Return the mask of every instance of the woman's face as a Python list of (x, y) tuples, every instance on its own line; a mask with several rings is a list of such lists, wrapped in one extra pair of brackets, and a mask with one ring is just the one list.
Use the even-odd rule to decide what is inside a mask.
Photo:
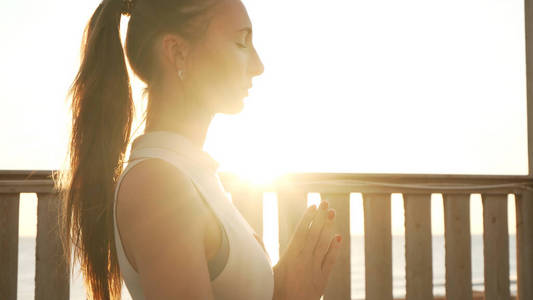
[(184, 85), (190, 96), (203, 103), (208, 110), (214, 114), (219, 113), (233, 114), (241, 111), (243, 107), (243, 100), (248, 94), (248, 90), (252, 84), (252, 78), (263, 73), (264, 67), (252, 43), (252, 26), (246, 10), (241, 0), (224, 0), (214, 8), (213, 16), (203, 39), (195, 44), (186, 61)]

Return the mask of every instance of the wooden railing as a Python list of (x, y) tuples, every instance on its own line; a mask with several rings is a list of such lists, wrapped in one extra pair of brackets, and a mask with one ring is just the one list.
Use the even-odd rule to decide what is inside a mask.
[(19, 203), (20, 193), (36, 193), (38, 198), (37, 213), (37, 230), (35, 256), (35, 299), (69, 299), (69, 271), (68, 266), (63, 259), (61, 246), (57, 231), (57, 217), (58, 207), (57, 194), (53, 187), (53, 183), (50, 177), (51, 171), (0, 171), (0, 299), (12, 300), (17, 298), (18, 248)]
[[(466, 300), (473, 299), (472, 286), (469, 201), (471, 193), (478, 193), (482, 195), (484, 230), (484, 253), (485, 299), (511, 299), (509, 279), (509, 242), (507, 212), (507, 194), (514, 194), (516, 199), (517, 275), (518, 299), (533, 299), (533, 203), (533, 178), (525, 176), (410, 175), (360, 174), (292, 174), (278, 178), (275, 182), (267, 185), (255, 185), (246, 183), (233, 174), (221, 173), (220, 177), (225, 190), (231, 193), (233, 203), (256, 231), (263, 235), (263, 192), (276, 192), (278, 197), (279, 233), (280, 254), (284, 251), (307, 204), (307, 193), (318, 192), (337, 212), (337, 228), (344, 238), (339, 259), (331, 276), (324, 299), (350, 299), (350, 193), (363, 193), (365, 240), (365, 274), (366, 300), (393, 300), (391, 220), (391, 193), (403, 193), (405, 217), (406, 299), (433, 299), (431, 224), (431, 193), (442, 193), (445, 225), (446, 299)], [(57, 198), (48, 171), (1, 171), (0, 179), (0, 299), (16, 299), (17, 287), (18, 219), (19, 193), (38, 193), (38, 202), (35, 287), (35, 299), (69, 299), (69, 269), (61, 259), (59, 243), (56, 232)]]
[(481, 193), (483, 202), (485, 282), (485, 299), (510, 299), (508, 230), (507, 217), (507, 194), (516, 194), (518, 290), (520, 299), (533, 299), (533, 195), (530, 190), (531, 178), (516, 176), (484, 176), (352, 174), (293, 174), (280, 178), (273, 184), (266, 186), (255, 186), (243, 184), (232, 175), (221, 175), (221, 180), (231, 193), (234, 203), (257, 231), (262, 232), (262, 222), (256, 217), (261, 215), (261, 197), (257, 191), (274, 191), (278, 193), (280, 254), (284, 250), (307, 203), (307, 192), (318, 192), (337, 212), (337, 228), (345, 238), (340, 260), (337, 264), (325, 294), (325, 299), (350, 299), (350, 228), (349, 205), (350, 193), (363, 193), (365, 244), (365, 275), (366, 299), (384, 300), (393, 298), (391, 222), (391, 193), (403, 193), (405, 213), (406, 299), (433, 299), (431, 225), (431, 193), (443, 193), (445, 232), (446, 292), (448, 299), (473, 299), (472, 286), (469, 201), (471, 193)]

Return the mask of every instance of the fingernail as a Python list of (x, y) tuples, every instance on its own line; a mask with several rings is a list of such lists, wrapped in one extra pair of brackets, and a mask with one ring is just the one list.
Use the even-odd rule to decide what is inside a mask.
[(342, 236), (338, 235), (337, 237), (336, 235), (336, 239), (337, 243), (340, 243), (342, 240)]
[(327, 202), (326, 201), (322, 201), (320, 204), (320, 208), (324, 210), (326, 210), (327, 206)]

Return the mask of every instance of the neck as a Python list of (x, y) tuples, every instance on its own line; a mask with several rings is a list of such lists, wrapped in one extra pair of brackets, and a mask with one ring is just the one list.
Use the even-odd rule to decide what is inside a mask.
[(176, 99), (184, 99), (183, 95), (174, 95), (168, 94), (165, 96), (159, 96), (156, 94), (150, 96), (146, 122), (145, 133), (153, 131), (168, 131), (180, 134), (186, 137), (195, 145), (202, 149), (204, 145), (207, 132), (213, 116), (207, 109), (198, 105), (194, 106), (184, 104), (184, 101), (176, 101)]

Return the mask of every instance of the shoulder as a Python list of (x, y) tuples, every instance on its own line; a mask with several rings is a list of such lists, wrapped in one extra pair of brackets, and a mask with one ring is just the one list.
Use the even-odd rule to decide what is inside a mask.
[(184, 209), (200, 209), (205, 206), (200, 203), (201, 198), (192, 181), (184, 172), (170, 163), (161, 159), (151, 158), (143, 161), (132, 167), (124, 177), (119, 188), (118, 198), (121, 198), (121, 207), (128, 206), (139, 207), (156, 206), (162, 204), (180, 205), (185, 204)]
[(168, 162), (158, 158), (150, 158), (142, 161), (133, 166), (124, 176), (120, 188), (120, 192), (124, 191), (127, 194), (132, 194), (136, 195), (139, 192), (152, 191), (157, 191), (162, 187), (166, 189), (178, 188), (183, 188), (185, 192), (191, 192), (194, 188), (190, 179), (183, 171)]
[(124, 177), (120, 185), (117, 200), (117, 221), (125, 248), (134, 249), (147, 242), (153, 243), (165, 241), (171, 235), (173, 239), (190, 239), (194, 237), (198, 242), (202, 241), (205, 231), (206, 221), (209, 211), (203, 203), (200, 195), (190, 178), (182, 171), (166, 161), (159, 159), (148, 159), (133, 166)]

